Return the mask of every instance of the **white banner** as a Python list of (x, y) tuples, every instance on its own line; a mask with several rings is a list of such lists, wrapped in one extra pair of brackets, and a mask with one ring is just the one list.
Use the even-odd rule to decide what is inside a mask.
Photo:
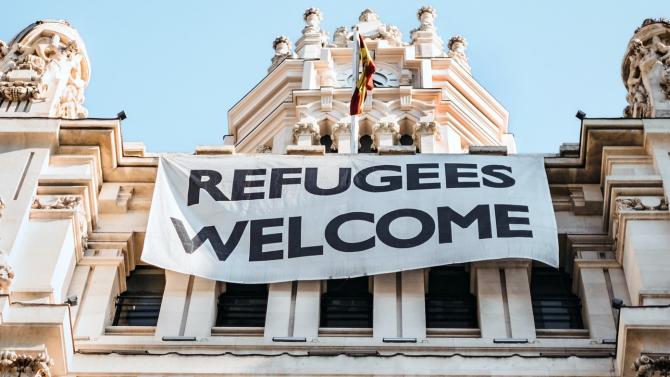
[(401, 271), (439, 265), (505, 258), (528, 258), (558, 267), (557, 229), (542, 157), (536, 156), (417, 155), (413, 156), (337, 155), (317, 157), (260, 154), (243, 156), (213, 156), (167, 155), (161, 157), (142, 258), (145, 262), (167, 269), (220, 281), (255, 283), (352, 277)]

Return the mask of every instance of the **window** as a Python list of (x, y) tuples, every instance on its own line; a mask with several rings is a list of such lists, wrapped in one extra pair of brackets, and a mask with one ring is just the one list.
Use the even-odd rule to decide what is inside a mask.
[(414, 144), (414, 140), (412, 136), (408, 134), (404, 134), (400, 136), (399, 141), (400, 145), (406, 146), (410, 146)]
[(157, 323), (163, 294), (165, 286), (165, 275), (163, 270), (149, 266), (137, 266), (127, 279), (127, 290), (119, 295), (116, 300), (116, 309), (113, 324), (115, 326), (155, 326)]
[(266, 316), (268, 297), (268, 284), (245, 284), (225, 283), (225, 292), (220, 295), (218, 301), (218, 309), (216, 323), (216, 327), (264, 327)]
[(532, 268), (531, 287), (531, 296), (536, 329), (583, 329), (583, 324), (581, 314), (581, 306), (579, 297), (573, 294), (571, 290), (571, 280), (570, 275), (561, 270), (543, 268)]
[(426, 328), (478, 328), (475, 296), (470, 293), (470, 280), (469, 275), (464, 266), (441, 266), (432, 268), (429, 270), (428, 285), (425, 302), (426, 308)]
[(320, 138), (320, 145), (323, 145), (325, 149), (325, 153), (337, 153), (337, 151), (332, 148), (333, 145), (333, 141), (330, 135), (325, 135)]
[(321, 327), (328, 328), (372, 328), (372, 316), (373, 300), (372, 295), (369, 291), (369, 277), (359, 277), (359, 278), (327, 280), (326, 291), (322, 296), (321, 305)]
[(359, 140), (360, 145), (359, 152), (360, 153), (377, 153), (377, 152), (376, 148), (373, 148), (373, 140), (371, 136), (369, 135), (363, 135)]

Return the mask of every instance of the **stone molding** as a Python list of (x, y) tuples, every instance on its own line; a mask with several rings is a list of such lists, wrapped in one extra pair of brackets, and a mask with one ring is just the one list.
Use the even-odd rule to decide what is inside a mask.
[(81, 198), (72, 196), (62, 196), (48, 202), (41, 198), (34, 198), (31, 208), (41, 210), (74, 210), (81, 202)]
[(0, 376), (13, 377), (25, 376), (38, 377), (51, 377), (51, 369), (54, 364), (53, 362), (46, 352), (41, 352), (36, 355), (19, 354), (13, 351), (5, 350), (0, 352)]

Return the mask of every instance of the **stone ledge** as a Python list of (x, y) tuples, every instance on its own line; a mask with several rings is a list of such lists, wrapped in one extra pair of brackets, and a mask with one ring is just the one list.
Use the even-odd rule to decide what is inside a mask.
[(196, 147), (195, 151), (195, 155), (230, 155), (235, 154), (235, 147), (232, 145), (202, 145)]
[(322, 145), (311, 145), (307, 146), (295, 145), (289, 145), (286, 149), (286, 155), (301, 155), (316, 156), (320, 156), (325, 155), (325, 147)]
[(472, 155), (498, 155), (507, 156), (508, 152), (506, 146), (493, 146), (485, 145), (487, 146), (482, 146), (470, 145), (468, 153)]
[(416, 154), (416, 147), (413, 145), (395, 145), (393, 146), (382, 146), (378, 148), (378, 155), (412, 155)]

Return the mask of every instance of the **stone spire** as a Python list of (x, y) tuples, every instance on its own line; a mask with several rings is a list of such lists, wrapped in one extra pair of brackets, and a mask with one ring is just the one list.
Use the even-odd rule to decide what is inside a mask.
[(670, 22), (666, 19), (646, 19), (640, 28), (636, 30), (628, 45), (622, 65), (622, 78), (627, 91), (626, 97), (628, 104), (624, 111), (624, 116), (637, 118), (670, 117)]

